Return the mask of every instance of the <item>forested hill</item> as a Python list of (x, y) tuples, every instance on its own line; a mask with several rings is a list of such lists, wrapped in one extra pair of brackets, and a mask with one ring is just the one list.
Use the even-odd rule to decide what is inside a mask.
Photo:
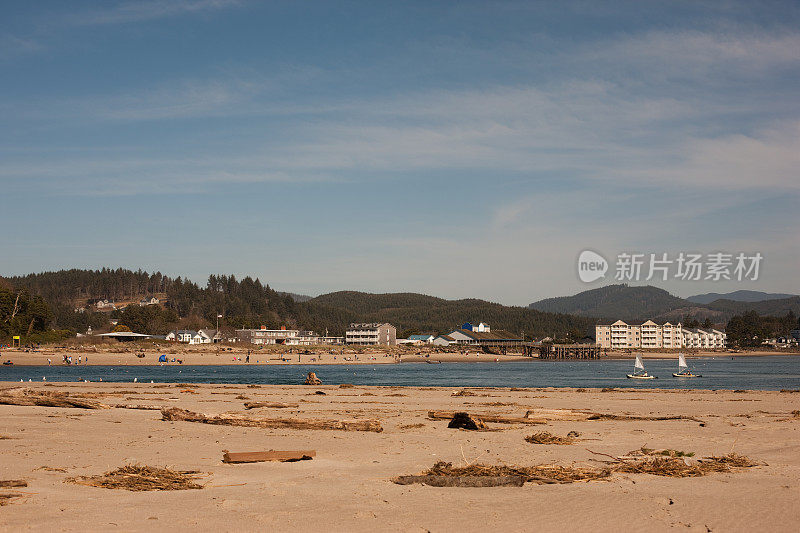
[(464, 322), (478, 323), (482, 321), (497, 329), (503, 329), (518, 334), (524, 333), (526, 338), (552, 336), (563, 338), (568, 334), (575, 340), (589, 333), (593, 334), (594, 320), (571, 315), (547, 313), (521, 307), (506, 306), (477, 299), (448, 300), (415, 293), (370, 294), (361, 292), (344, 291), (322, 295), (307, 302), (312, 306), (321, 305), (354, 313), (362, 322), (388, 322), (398, 326), (398, 333), (421, 332), (448, 332)]
[[(221, 326), (231, 328), (268, 326), (274, 328), (282, 326), (304, 328), (341, 336), (350, 322), (387, 321), (397, 326), (399, 335), (410, 332), (448, 332), (465, 321), (486, 322), (496, 328), (536, 337), (550, 336), (579, 338), (592, 331), (594, 320), (569, 315), (547, 313), (521, 307), (510, 307), (475, 299), (449, 300), (414, 293), (374, 294), (346, 291), (327, 294), (299, 303), (291, 295), (274, 290), (269, 286), (249, 277), (238, 280), (233, 276), (211, 275), (204, 287), (180, 277), (173, 278), (157, 273), (119, 269), (67, 270), (9, 278), (10, 284), (17, 289), (42, 298), (52, 310), (50, 324), (52, 328), (84, 331), (90, 326), (96, 331), (108, 327), (109, 313), (96, 311), (87, 301), (106, 299), (133, 304), (110, 315), (137, 332), (163, 334), (176, 327), (214, 327), (218, 314), (222, 315)], [(159, 294), (161, 305), (142, 307), (136, 305), (141, 296)]]
[(604, 318), (620, 318), (630, 320), (659, 315), (673, 310), (685, 308), (697, 305), (672, 295), (665, 290), (650, 286), (642, 286), (632, 287), (624, 284), (620, 284), (584, 291), (573, 296), (552, 298), (543, 300), (530, 304), (531, 308), (543, 311), (566, 313)]
[(607, 286), (585, 291), (572, 296), (546, 299), (530, 304), (531, 308), (543, 311), (567, 313), (600, 319), (606, 321), (620, 319), (632, 321), (651, 319), (658, 321), (684, 321), (688, 318), (701, 321), (707, 319), (716, 324), (722, 324), (735, 315), (755, 310), (760, 315), (784, 316), (791, 310), (794, 314), (800, 314), (800, 296), (780, 299), (767, 299), (763, 301), (735, 301), (727, 299), (720, 299), (704, 304), (694, 302), (674, 296), (662, 289), (651, 286), (631, 286), (621, 284)]

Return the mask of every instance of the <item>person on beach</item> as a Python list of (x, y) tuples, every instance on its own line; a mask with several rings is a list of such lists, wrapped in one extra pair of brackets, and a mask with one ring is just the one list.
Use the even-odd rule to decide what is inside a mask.
[(48, 363), (48, 366), (51, 366), (51, 362), (52, 363), (50, 358), (47, 359)]

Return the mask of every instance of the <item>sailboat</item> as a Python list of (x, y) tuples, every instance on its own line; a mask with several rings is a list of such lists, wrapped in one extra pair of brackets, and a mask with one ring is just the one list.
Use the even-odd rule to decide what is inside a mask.
[(678, 364), (678, 372), (673, 374), (674, 377), (686, 378), (699, 377), (703, 377), (698, 374), (693, 374), (689, 369), (685, 359), (682, 353), (679, 353)]
[(652, 376), (647, 373), (644, 367), (642, 359), (640, 353), (636, 355), (634, 374), (628, 374), (626, 378), (633, 379), (656, 379), (656, 376)]

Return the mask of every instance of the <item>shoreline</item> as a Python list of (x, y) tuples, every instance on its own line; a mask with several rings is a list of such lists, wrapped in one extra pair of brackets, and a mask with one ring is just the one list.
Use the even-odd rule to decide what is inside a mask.
[[(339, 365), (373, 365), (438, 362), (447, 363), (486, 363), (527, 362), (608, 361), (633, 360), (636, 352), (629, 354), (615, 353), (595, 359), (540, 359), (519, 354), (501, 355), (481, 353), (467, 354), (454, 352), (422, 354), (387, 353), (382, 351), (342, 354), (318, 353), (304, 354), (250, 353), (250, 362), (245, 362), (247, 350), (218, 353), (207, 351), (191, 351), (145, 350), (143, 358), (137, 357), (135, 352), (98, 351), (43, 348), (41, 351), (29, 352), (17, 349), (7, 349), (0, 352), (1, 362), (12, 361), (14, 366), (58, 367), (81, 366), (214, 366)], [(688, 360), (751, 357), (783, 356), (787, 357), (800, 356), (800, 352), (754, 351), (683, 353)], [(641, 354), (645, 360), (671, 360), (677, 358), (677, 353), (654, 352)], [(68, 365), (62, 362), (64, 356), (71, 356), (74, 364)], [(167, 363), (158, 363), (158, 357), (164, 353), (168, 359)], [(76, 363), (79, 356), (82, 363)]]

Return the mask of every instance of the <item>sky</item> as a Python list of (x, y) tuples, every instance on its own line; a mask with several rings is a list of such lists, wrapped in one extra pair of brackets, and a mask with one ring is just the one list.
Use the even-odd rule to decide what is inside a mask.
[(516, 306), (614, 283), (613, 272), (592, 284), (579, 281), (575, 259), (586, 248), (613, 262), (618, 253), (762, 253), (758, 280), (651, 281), (679, 296), (744, 289), (797, 293), (800, 259), (800, 5), (796, 2), (469, 2), (261, 2), (245, 0), (152, 0), (137, 2), (3, 1), (0, 17), (0, 276), (69, 268), (125, 267), (185, 276), (203, 285), (212, 272), (254, 276), (277, 289), (313, 295), (334, 291), (419, 292), (447, 298), (477, 297)]

